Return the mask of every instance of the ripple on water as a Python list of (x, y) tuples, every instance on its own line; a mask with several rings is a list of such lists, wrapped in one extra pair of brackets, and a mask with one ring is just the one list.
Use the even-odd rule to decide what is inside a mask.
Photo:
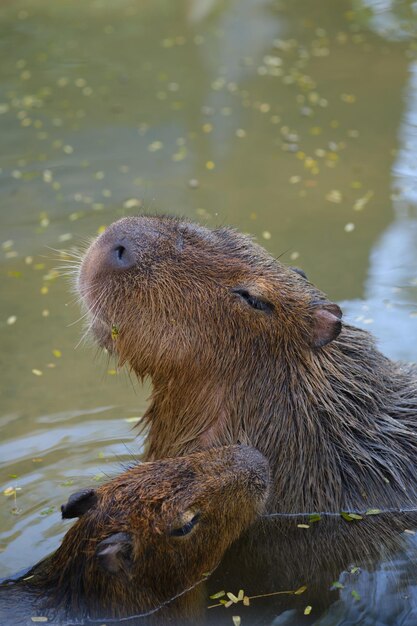
[(124, 420), (116, 415), (122, 411), (108, 406), (86, 411), (73, 410), (38, 416), (33, 422), (31, 430), (17, 428), (23, 415), (7, 415), (0, 420), (3, 436), (0, 446), (3, 506), (0, 511), (0, 576), (5, 576), (34, 563), (56, 548), (68, 525), (60, 520), (60, 505), (65, 502), (71, 493), (85, 486), (100, 483), (116, 474), (139, 457), (142, 441)]

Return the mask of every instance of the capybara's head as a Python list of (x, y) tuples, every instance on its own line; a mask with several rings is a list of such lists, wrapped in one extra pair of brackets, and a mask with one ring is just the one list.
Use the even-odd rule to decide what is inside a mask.
[(300, 350), (310, 351), (324, 346), (339, 334), (341, 313), (337, 305), (328, 302), (307, 282), (302, 274), (279, 263), (249, 237), (228, 228), (211, 230), (176, 218), (140, 216), (125, 218), (114, 223), (94, 241), (84, 258), (78, 278), (78, 289), (90, 313), (91, 328), (99, 343), (118, 356), (121, 363), (128, 362), (138, 375), (156, 378), (192, 368), (202, 376), (210, 372), (211, 380), (232, 376), (249, 362), (252, 368), (286, 350), (290, 341)]
[[(78, 290), (89, 312), (89, 325), (98, 343), (116, 356), (120, 364), (127, 363), (139, 377), (150, 376), (154, 386), (153, 402), (142, 423), (154, 425), (148, 437), (149, 459), (181, 454), (209, 446), (243, 442), (262, 447), (270, 435), (265, 435), (266, 422), (278, 403), (284, 408), (289, 394), (279, 392), (290, 383), (295, 390), (304, 369), (341, 331), (341, 311), (308, 282), (302, 272), (284, 266), (248, 237), (228, 228), (211, 230), (176, 218), (142, 216), (121, 219), (113, 224), (92, 243), (82, 262), (78, 278)], [(262, 432), (248, 435), (247, 420), (257, 423)]]
[[(41, 568), (42, 577), (36, 576), (32, 584), (45, 586), (45, 575), (52, 590), (51, 600), (53, 605), (98, 616), (108, 617), (153, 611), (199, 583), (217, 566), (225, 551), (255, 519), (262, 510), (267, 494), (269, 479), (268, 463), (262, 455), (253, 448), (235, 445), (170, 459), (136, 465), (111, 481), (95, 489), (88, 489), (72, 495), (62, 509), (63, 518), (80, 517), (65, 536), (59, 550)], [(51, 577), (57, 579), (51, 585)]]

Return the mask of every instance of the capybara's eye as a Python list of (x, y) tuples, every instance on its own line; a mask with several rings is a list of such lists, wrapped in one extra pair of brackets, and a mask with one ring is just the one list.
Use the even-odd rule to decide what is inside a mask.
[(200, 520), (200, 512), (196, 512), (191, 510), (187, 510), (184, 514), (182, 514), (178, 520), (176, 520), (172, 528), (170, 530), (168, 535), (176, 537), (181, 537), (186, 535), (190, 533)]
[(268, 312), (272, 312), (274, 308), (273, 304), (269, 302), (251, 294), (247, 289), (241, 288), (236, 288), (231, 291), (242, 299), (250, 306), (254, 309), (261, 311)]

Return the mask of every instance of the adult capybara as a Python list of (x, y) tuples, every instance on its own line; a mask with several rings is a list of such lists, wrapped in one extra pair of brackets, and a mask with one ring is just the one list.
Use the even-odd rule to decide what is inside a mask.
[[(415, 527), (415, 515), (381, 514), (342, 519), (339, 512), (415, 507), (417, 450), (417, 372), (412, 367), (393, 363), (380, 354), (369, 334), (341, 322), (342, 313), (296, 269), (283, 266), (248, 238), (226, 228), (211, 230), (168, 217), (142, 217), (119, 220), (93, 243), (82, 262), (77, 287), (90, 314), (90, 326), (98, 342), (139, 375), (152, 377), (153, 395), (145, 420), (149, 428), (147, 458), (152, 459), (239, 441), (253, 444), (268, 457), (274, 474), (268, 510), (283, 514), (263, 521), (230, 548), (209, 584), (212, 591), (244, 589), (248, 596), (258, 596), (249, 607), (243, 607), (246, 622), (252, 613), (256, 623), (295, 625), (313, 621), (331, 605), (329, 623), (335, 623), (332, 611), (342, 584), (332, 586), (343, 570), (352, 571), (352, 601), (357, 617), (348, 623), (416, 625), (417, 621), (416, 551), (412, 544), (413, 536), (402, 532)], [(230, 615), (221, 607), (209, 612), (216, 625), (230, 623)], [(308, 512), (334, 512), (334, 517), (311, 518)], [(300, 588), (307, 589), (301, 594), (275, 594)], [(390, 579), (391, 594), (381, 582)], [(313, 607), (310, 616), (304, 615), (305, 606)], [(374, 581), (375, 588), (369, 592), (369, 580)]]
[(299, 272), (280, 263), (249, 238), (229, 228), (209, 229), (171, 217), (145, 216), (119, 219), (92, 243), (82, 262), (77, 282), (78, 290), (90, 314), (90, 327), (99, 344), (117, 356), (120, 364), (127, 363), (140, 378), (151, 377), (154, 391), (144, 421), (149, 427), (147, 459), (154, 459), (182, 454), (199, 449), (242, 441), (256, 447), (269, 459), (274, 479), (268, 509), (280, 512), (357, 510), (415, 505), (417, 488), (417, 369), (388, 360), (377, 349), (369, 333), (342, 322), (342, 311)]
[(53, 624), (85, 623), (109, 621), (125, 618), (132, 624), (149, 614), (164, 614), (164, 620), (176, 618), (182, 623), (187, 619), (193, 622), (205, 604), (197, 586), (215, 569), (227, 548), (254, 520), (261, 511), (265, 502), (269, 481), (268, 462), (259, 452), (249, 447), (235, 445), (170, 459), (136, 465), (97, 489), (88, 489), (72, 495), (62, 509), (63, 518), (80, 517), (70, 529), (56, 552), (36, 565), (17, 581), (4, 582), (0, 588), (0, 621), (1, 625), (32, 624), (45, 616)]

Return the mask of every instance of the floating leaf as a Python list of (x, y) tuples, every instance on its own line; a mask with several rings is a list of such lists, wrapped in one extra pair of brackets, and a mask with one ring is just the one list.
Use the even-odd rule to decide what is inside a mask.
[(342, 589), (344, 588), (344, 585), (338, 581), (334, 581), (331, 586), (331, 590)]
[(297, 527), (300, 528), (307, 529), (311, 527), (307, 524), (297, 524)]
[(3, 495), (7, 496), (7, 497), (11, 496), (15, 496), (17, 495), (16, 492), (20, 490), (22, 488), (9, 486), (3, 491)]
[(310, 614), (312, 610), (312, 606), (310, 605), (309, 605), (305, 607), (304, 611), (304, 615), (308, 615)]
[(357, 601), (359, 601), (361, 598), (360, 594), (355, 590), (352, 590), (351, 593), (352, 597)]
[(40, 515), (45, 516), (49, 515), (55, 512), (56, 511), (56, 507), (52, 505), (52, 506), (49, 507), (45, 509), (40, 512)]
[(347, 521), (351, 522), (352, 520), (351, 516), (347, 513), (345, 512), (341, 512), (341, 517)]
[(310, 515), (308, 519), (309, 523), (313, 523), (317, 522), (321, 520), (321, 518), (320, 514), (316, 513), (314, 513)]
[(222, 590), (210, 596), (209, 597), (214, 600), (222, 597), (227, 593), (223, 590)]
[(365, 515), (369, 516), (373, 515), (377, 515), (381, 513), (382, 511), (380, 509), (376, 509), (376, 508), (374, 509), (368, 509), (365, 513)]
[(237, 603), (238, 601), (238, 597), (236, 596), (231, 592), (227, 592), (227, 596), (233, 603)]
[(303, 585), (305, 586), (302, 586), (295, 591), (294, 590), (294, 595), (300, 595), (306, 591), (307, 590), (307, 586)]
[(240, 626), (241, 624), (241, 617), (239, 616), (233, 616), (232, 619), (234, 626)]
[(343, 512), (343, 510), (340, 514), (343, 519), (350, 522), (354, 520), (362, 520), (363, 518), (364, 517), (358, 514), (354, 513)]

